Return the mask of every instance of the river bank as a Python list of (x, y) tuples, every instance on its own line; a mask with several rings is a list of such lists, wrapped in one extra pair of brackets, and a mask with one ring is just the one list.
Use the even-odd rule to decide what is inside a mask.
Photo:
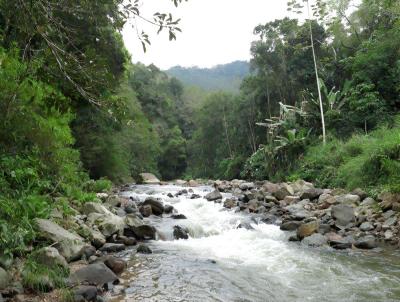
[[(127, 186), (111, 194), (99, 194), (100, 203), (85, 203), (76, 213), (66, 220), (54, 213), (52, 220), (37, 220), (38, 226), (44, 239), (54, 244), (43, 249), (36, 258), (44, 265), (69, 268), (70, 273), (65, 286), (69, 293), (69, 301), (105, 301), (107, 296), (112, 301), (129, 301), (134, 298), (139, 301), (174, 301), (178, 296), (176, 289), (183, 291), (190, 286), (181, 301), (235, 301), (241, 297), (250, 301), (263, 301), (260, 292), (265, 278), (254, 273), (258, 268), (268, 269), (275, 267), (281, 281), (276, 284), (277, 288), (284, 286), (288, 273), (297, 276), (293, 290), (305, 272), (303, 265), (313, 257), (322, 258), (317, 262), (322, 266), (324, 260), (332, 264), (328, 267), (343, 271), (342, 262), (334, 263), (333, 259), (338, 257), (349, 264), (352, 260), (333, 250), (346, 250), (345, 254), (354, 253), (367, 249), (373, 249), (372, 254), (356, 257), (356, 263), (364, 262), (376, 267), (385, 258), (389, 271), (372, 271), (386, 277), (392, 273), (393, 281), (397, 280), (399, 269), (393, 262), (398, 256), (392, 255), (388, 248), (398, 249), (398, 215), (396, 202), (389, 203), (387, 198), (376, 202), (360, 190), (348, 193), (341, 190), (317, 189), (312, 184), (301, 181), (289, 184), (274, 184), (267, 182), (252, 183), (236, 180), (231, 182), (221, 181), (203, 183), (179, 181), (173, 184), (142, 186)], [(29, 291), (21, 289), (16, 279), (3, 292), (3, 296), (13, 301), (61, 301), (59, 290), (41, 297), (29, 295)], [(232, 279), (231, 274), (245, 273), (256, 286), (255, 294), (249, 293), (244, 279)], [(202, 286), (209, 286), (205, 293), (191, 283), (187, 283), (187, 271), (192, 271), (190, 277)], [(364, 283), (373, 287), (385, 286), (385, 281), (378, 279)], [(384, 297), (389, 301), (399, 293), (392, 291), (391, 284), (386, 284), (391, 290)], [(212, 284), (216, 279), (221, 286), (223, 293), (216, 289), (214, 294), (209, 293), (217, 284)], [(306, 289), (297, 288), (298, 293), (293, 296), (310, 295)], [(310, 269), (319, 272), (323, 268), (310, 261)], [(354, 277), (366, 273), (358, 266), (353, 271)], [(278, 301), (283, 298), (273, 291), (271, 301)], [(49, 292), (55, 286), (48, 280), (44, 280)], [(167, 286), (175, 286), (168, 296), (164, 291)], [(279, 267), (285, 259), (293, 264)], [(312, 278), (308, 286), (313, 287), (317, 281)], [(8, 275), (15, 275), (16, 268), (9, 270)], [(287, 297), (286, 301), (298, 301)], [(176, 279), (178, 274), (185, 278)]]

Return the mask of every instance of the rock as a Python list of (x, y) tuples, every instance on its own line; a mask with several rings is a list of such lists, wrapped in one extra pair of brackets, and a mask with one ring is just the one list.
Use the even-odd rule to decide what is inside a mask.
[(170, 218), (178, 220), (183, 219), (187, 219), (187, 217), (185, 215), (181, 214), (175, 214), (170, 216), (172, 217)]
[(248, 230), (254, 230), (254, 229), (251, 225), (251, 223), (247, 222), (241, 222), (237, 227), (237, 229), (241, 229), (242, 228)]
[(243, 190), (250, 190), (254, 188), (255, 187), (254, 183), (250, 182), (244, 182), (246, 183), (241, 183), (239, 186), (240, 189)]
[(160, 184), (160, 180), (153, 174), (149, 173), (141, 173), (140, 175), (141, 181), (142, 183), (147, 184)]
[(393, 232), (390, 230), (386, 230), (384, 234), (385, 240), (389, 240), (393, 239)]
[(325, 193), (324, 193), (320, 195), (318, 201), (318, 203), (323, 203), (331, 199), (332, 199), (333, 196), (329, 194)]
[(149, 205), (151, 206), (152, 212), (155, 215), (159, 216), (163, 214), (164, 212), (164, 206), (161, 201), (151, 197), (150, 197), (146, 199), (142, 205), (144, 206)]
[(237, 201), (233, 199), (226, 199), (224, 203), (224, 207), (230, 209), (231, 209), (237, 206)]
[(309, 188), (302, 192), (302, 194), (300, 196), (301, 199), (308, 199), (313, 200), (318, 198), (323, 194), (323, 190), (321, 189), (313, 188)]
[(296, 196), (286, 196), (283, 201), (284, 201), (284, 203), (288, 205), (296, 203), (300, 201), (300, 197)]
[(84, 249), (84, 254), (86, 258), (87, 259), (88, 259), (92, 256), (96, 254), (96, 248), (92, 246), (86, 246)]
[(358, 205), (360, 202), (360, 197), (357, 195), (349, 194), (346, 194), (342, 195), (336, 196), (336, 199), (337, 203), (345, 205)]
[(300, 237), (299, 239), (297, 235), (293, 235), (289, 237), (288, 241), (292, 242), (296, 242), (300, 241)]
[(360, 188), (358, 188), (354, 189), (351, 193), (351, 194), (359, 196), (361, 201), (362, 201), (369, 196), (368, 195), (368, 194)]
[(137, 249), (137, 253), (147, 254), (151, 254), (152, 252), (152, 250), (147, 246), (142, 244), (138, 246)]
[(68, 268), (68, 264), (64, 257), (60, 255), (59, 251), (56, 248), (52, 247), (45, 247), (38, 251), (35, 257), (36, 262), (48, 267), (51, 268), (58, 267), (56, 266), (62, 267), (67, 269)]
[(400, 193), (392, 193), (384, 192), (386, 193), (382, 193), (378, 196), (378, 200), (382, 201), (381, 202), (380, 205), (383, 211), (386, 211), (392, 209), (394, 203), (400, 203)]
[(313, 184), (305, 181), (303, 180), (298, 180), (295, 182), (290, 184), (291, 187), (294, 192), (297, 193), (306, 191), (306, 190), (314, 188)]
[(73, 289), (74, 302), (87, 302), (85, 301), (92, 302), (96, 302), (97, 298), (97, 287), (95, 286), (86, 286), (82, 285)]
[(92, 245), (96, 247), (97, 249), (104, 245), (106, 243), (106, 239), (104, 235), (98, 230), (96, 226), (88, 227), (87, 225), (83, 224), (79, 228), (78, 232), (81, 236), (90, 241)]
[(263, 191), (267, 192), (272, 194), (278, 191), (280, 187), (279, 186), (279, 185), (269, 182), (266, 182), (262, 187)]
[(393, 211), (398, 212), (400, 212), (400, 202), (396, 202), (392, 204), (392, 207)]
[(221, 193), (217, 190), (213, 190), (215, 191), (209, 193), (205, 196), (206, 200), (211, 201), (215, 201), (223, 198)]
[(174, 207), (171, 205), (165, 205), (164, 208), (164, 213), (166, 214), (170, 214), (174, 211)]
[(372, 249), (377, 247), (377, 244), (374, 236), (370, 235), (368, 235), (357, 240), (354, 244), (354, 246), (360, 249)]
[(298, 229), (300, 227), (301, 223), (302, 222), (296, 221), (289, 221), (284, 223), (280, 226), (280, 228), (281, 230), (286, 231), (294, 231)]
[(343, 204), (339, 204), (339, 205), (332, 206), (331, 210), (332, 216), (336, 220), (336, 224), (340, 226), (345, 226), (349, 224), (351, 222), (355, 221), (355, 219), (354, 208), (348, 205)]
[(81, 237), (77, 235), (71, 233), (53, 222), (49, 220), (43, 219), (34, 219), (37, 226), (40, 236), (56, 244), (55, 246), (59, 252), (68, 262), (79, 259), (83, 256), (83, 250), (86, 245)]
[(284, 200), (286, 196), (290, 196), (293, 195), (285, 186), (281, 186), (277, 191), (271, 194), (279, 200)]
[(301, 239), (310, 236), (318, 231), (319, 226), (319, 222), (317, 221), (310, 221), (312, 222), (305, 223), (300, 225), (300, 226), (297, 230), (297, 236)]
[(100, 248), (100, 251), (110, 253), (118, 252), (126, 249), (125, 245), (123, 244), (110, 243), (106, 243), (103, 247)]
[(199, 183), (194, 180), (190, 180), (188, 183), (188, 186), (191, 187), (198, 187), (199, 185)]
[(371, 206), (377, 203), (376, 202), (373, 198), (372, 198), (368, 197), (366, 198), (362, 201), (361, 206)]
[(183, 186), (187, 185), (187, 181), (179, 179), (177, 180), (175, 180), (174, 183), (179, 186)]
[(320, 224), (318, 229), (318, 233), (322, 234), (323, 235), (324, 235), (330, 232), (331, 230), (331, 226), (328, 224)]
[(153, 208), (149, 205), (144, 205), (139, 208), (140, 213), (144, 216), (142, 217), (148, 217), (152, 215), (153, 214), (152, 209)]
[(4, 269), (0, 267), (0, 291), (4, 290), (5, 289), (9, 286), (11, 279), (9, 275)]
[(309, 246), (315, 247), (319, 247), (324, 245), (327, 244), (327, 238), (320, 234), (316, 233), (303, 239), (302, 243)]
[(397, 217), (394, 216), (389, 218), (383, 223), (382, 227), (383, 229), (387, 229), (396, 224), (397, 222)]
[(104, 264), (109, 268), (116, 274), (118, 275), (122, 273), (125, 269), (127, 266), (127, 264), (125, 260), (119, 259), (115, 257), (110, 256), (105, 259)]
[(95, 218), (95, 223), (98, 227), (101, 233), (107, 238), (108, 238), (115, 234), (122, 233), (125, 226), (125, 219), (111, 213), (109, 214), (97, 216), (96, 220)]
[(107, 214), (112, 214), (106, 207), (99, 203), (91, 202), (87, 202), (82, 206), (81, 211), (83, 214), (88, 216), (92, 213)]
[(85, 283), (92, 285), (101, 286), (108, 283), (116, 284), (119, 282), (118, 278), (113, 271), (108, 268), (104, 263), (101, 262), (97, 263), (91, 264), (78, 270), (70, 276), (71, 282), (80, 284)]
[(351, 248), (352, 246), (352, 245), (351, 241), (335, 233), (327, 233), (326, 236), (330, 246), (335, 249), (341, 250)]
[(373, 227), (372, 223), (368, 222), (363, 222), (360, 226), (360, 230), (365, 232), (366, 231), (370, 231), (374, 229), (374, 225)]
[(125, 236), (132, 237), (131, 235), (133, 235), (136, 239), (141, 240), (155, 240), (156, 238), (157, 230), (152, 226), (143, 224), (137, 227), (130, 227), (129, 229), (125, 229), (124, 234)]
[(180, 226), (174, 226), (173, 234), (175, 239), (179, 240), (180, 239), (187, 239), (189, 238), (188, 234), (188, 230)]

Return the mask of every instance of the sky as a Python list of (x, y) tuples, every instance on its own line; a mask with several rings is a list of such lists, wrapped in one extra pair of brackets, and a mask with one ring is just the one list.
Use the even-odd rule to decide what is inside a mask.
[(139, 61), (147, 65), (152, 63), (164, 70), (174, 66), (179, 65), (187, 67), (193, 66), (210, 67), (220, 64), (229, 63), (236, 60), (250, 60), (250, 43), (258, 38), (252, 33), (255, 26), (287, 16), (286, 6), (287, 0), (191, 0), (183, 3), (176, 9), (170, 0), (143, 0), (140, 14), (151, 17), (156, 12), (171, 12), (175, 18), (181, 18), (180, 27), (183, 32), (177, 34), (177, 40), (169, 42), (167, 32), (156, 35), (157, 28), (143, 22), (136, 22), (137, 27), (140, 32), (143, 30), (150, 35), (151, 45), (144, 54), (136, 30), (131, 24), (126, 25), (123, 31), (123, 35), (126, 46), (132, 56), (132, 61), (135, 63)]

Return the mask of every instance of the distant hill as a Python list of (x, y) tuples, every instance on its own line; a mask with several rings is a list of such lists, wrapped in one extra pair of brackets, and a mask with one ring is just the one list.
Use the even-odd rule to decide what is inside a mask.
[(175, 77), (185, 84), (191, 86), (197, 86), (209, 91), (213, 91), (220, 90), (232, 92), (238, 92), (241, 82), (249, 73), (249, 63), (245, 61), (236, 61), (228, 64), (218, 65), (212, 68), (186, 67), (176, 66), (164, 71), (168, 74)]

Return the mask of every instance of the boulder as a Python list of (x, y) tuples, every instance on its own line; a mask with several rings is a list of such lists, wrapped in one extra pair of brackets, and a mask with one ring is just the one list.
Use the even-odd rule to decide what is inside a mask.
[(301, 223), (302, 222), (296, 221), (287, 221), (289, 222), (282, 223), (282, 225), (280, 227), (281, 230), (286, 231), (294, 231), (298, 229), (300, 227)]
[(153, 174), (149, 173), (141, 173), (140, 175), (141, 181), (142, 183), (147, 184), (160, 184), (160, 180)]
[(104, 245), (106, 243), (106, 239), (104, 235), (98, 230), (96, 226), (88, 227), (87, 225), (83, 224), (79, 228), (78, 232), (81, 236), (90, 241), (92, 245), (96, 247), (97, 249)]
[(241, 183), (239, 186), (240, 189), (243, 190), (250, 190), (254, 188), (255, 187), (254, 183), (250, 182), (244, 182), (246, 183)]
[(272, 193), (273, 196), (277, 198), (277, 200), (284, 200), (286, 196), (291, 196), (293, 195), (292, 192), (290, 192), (286, 186), (280, 186), (280, 188), (276, 191)]
[(361, 206), (371, 206), (377, 203), (376, 202), (373, 198), (372, 198), (368, 197), (366, 198), (362, 201)]
[(391, 227), (392, 226), (394, 226), (397, 222), (397, 217), (395, 216), (393, 216), (391, 217), (386, 220), (385, 221), (382, 226), (383, 229), (387, 229)]
[(231, 209), (237, 206), (237, 201), (233, 199), (226, 199), (224, 203), (224, 207), (230, 209)]
[(86, 245), (81, 237), (66, 230), (57, 224), (49, 220), (43, 219), (34, 219), (40, 236), (56, 244), (55, 246), (59, 252), (68, 262), (76, 260), (81, 258), (83, 254), (83, 250)]
[(363, 201), (366, 197), (367, 199), (368, 194), (363, 190), (361, 188), (358, 188), (354, 189), (351, 193), (351, 194), (359, 196), (361, 201)]
[(188, 186), (191, 187), (198, 187), (199, 185), (199, 183), (194, 180), (190, 180), (188, 183)]
[(335, 233), (327, 233), (326, 236), (330, 246), (335, 249), (342, 250), (347, 249), (352, 247), (352, 243), (348, 238), (344, 238), (341, 236)]
[(354, 208), (348, 205), (344, 204), (340, 204), (338, 205), (332, 206), (331, 210), (332, 216), (336, 221), (336, 225), (341, 226), (345, 226), (349, 224), (351, 222), (355, 221), (355, 217)]
[(122, 273), (125, 269), (127, 266), (127, 265), (126, 261), (117, 258), (112, 256), (108, 256), (104, 261), (104, 264), (109, 268), (116, 274), (118, 275)]
[(157, 230), (152, 226), (144, 224), (141, 225), (136, 227), (130, 227), (124, 230), (124, 235), (130, 237), (134, 236), (136, 239), (141, 240), (155, 240), (156, 238)]
[(152, 250), (147, 246), (142, 244), (138, 246), (137, 249), (137, 253), (147, 254), (151, 254), (152, 252)]
[(58, 267), (56, 266), (62, 267), (66, 269), (68, 268), (68, 264), (64, 257), (60, 255), (59, 251), (56, 248), (52, 247), (47, 247), (40, 249), (35, 256), (35, 258), (36, 262), (48, 267), (51, 268)]
[(174, 238), (178, 240), (181, 239), (189, 239), (188, 230), (180, 226), (174, 226), (173, 233)]
[(377, 245), (375, 237), (371, 235), (369, 235), (358, 239), (354, 244), (354, 246), (360, 249), (372, 249), (377, 247)]
[(164, 212), (164, 206), (162, 202), (152, 197), (148, 197), (143, 203), (142, 206), (146, 206), (147, 205), (151, 206), (152, 212), (155, 215), (159, 216), (163, 214)]
[(327, 244), (327, 238), (324, 236), (318, 233), (315, 233), (303, 239), (302, 243), (309, 246), (316, 247), (322, 246), (326, 244)]
[(153, 208), (149, 205), (142, 205), (144, 206), (140, 206), (139, 210), (143, 217), (148, 217), (152, 215), (153, 214), (152, 209)]
[(85, 215), (89, 216), (91, 213), (108, 214), (112, 214), (106, 207), (99, 203), (91, 202), (86, 202), (82, 207), (81, 212)]
[(223, 198), (222, 195), (218, 190), (213, 190), (215, 191), (209, 193), (204, 197), (209, 201), (215, 201)]
[(318, 231), (319, 226), (319, 222), (315, 220), (307, 223), (301, 224), (299, 228), (297, 230), (297, 236), (301, 239), (310, 236)]
[(11, 280), (10, 276), (4, 269), (0, 267), (0, 291), (1, 291), (5, 289), (9, 286)]
[(100, 232), (107, 238), (108, 238), (115, 234), (120, 234), (122, 233), (125, 226), (125, 219), (109, 212), (110, 213), (104, 214), (93, 213), (88, 216), (88, 221), (97, 226)]
[(322, 195), (324, 191), (321, 189), (313, 188), (309, 188), (302, 192), (300, 196), (301, 199), (308, 199), (313, 200), (318, 198)]
[(313, 184), (305, 181), (303, 180), (298, 180), (295, 182), (290, 184), (295, 194), (296, 193), (303, 192), (309, 189), (310, 189), (314, 188)]
[(374, 229), (374, 227), (371, 222), (366, 221), (368, 222), (363, 222), (360, 226), (360, 230), (365, 232), (366, 231), (370, 231)]
[(187, 219), (187, 217), (185, 215), (181, 214), (175, 214), (170, 216), (172, 217), (170, 218), (178, 220), (183, 219)]
[(170, 214), (174, 211), (174, 207), (171, 205), (165, 205), (164, 208), (164, 213), (166, 214)]
[(102, 286), (107, 283), (118, 284), (119, 281), (118, 278), (113, 271), (108, 268), (104, 263), (100, 262), (98, 263), (91, 264), (78, 270), (72, 274), (70, 278), (73, 283), (82, 284), (82, 283), (99, 286)]
[(342, 195), (336, 196), (336, 201), (338, 204), (349, 205), (358, 205), (360, 202), (360, 198), (358, 195), (350, 194), (346, 194)]
[(266, 182), (262, 187), (263, 191), (266, 192), (267, 192), (272, 194), (279, 190), (279, 185), (269, 182)]
[(118, 252), (126, 249), (126, 248), (124, 244), (110, 243), (105, 243), (100, 249), (100, 251), (110, 253)]
[(394, 193), (384, 192), (386, 193), (382, 193), (378, 196), (378, 200), (381, 201), (380, 205), (383, 211), (386, 211), (392, 209), (394, 203), (400, 203), (400, 193)]
[(97, 300), (97, 287), (95, 286), (90, 286), (82, 285), (73, 289), (74, 302), (96, 302)]

